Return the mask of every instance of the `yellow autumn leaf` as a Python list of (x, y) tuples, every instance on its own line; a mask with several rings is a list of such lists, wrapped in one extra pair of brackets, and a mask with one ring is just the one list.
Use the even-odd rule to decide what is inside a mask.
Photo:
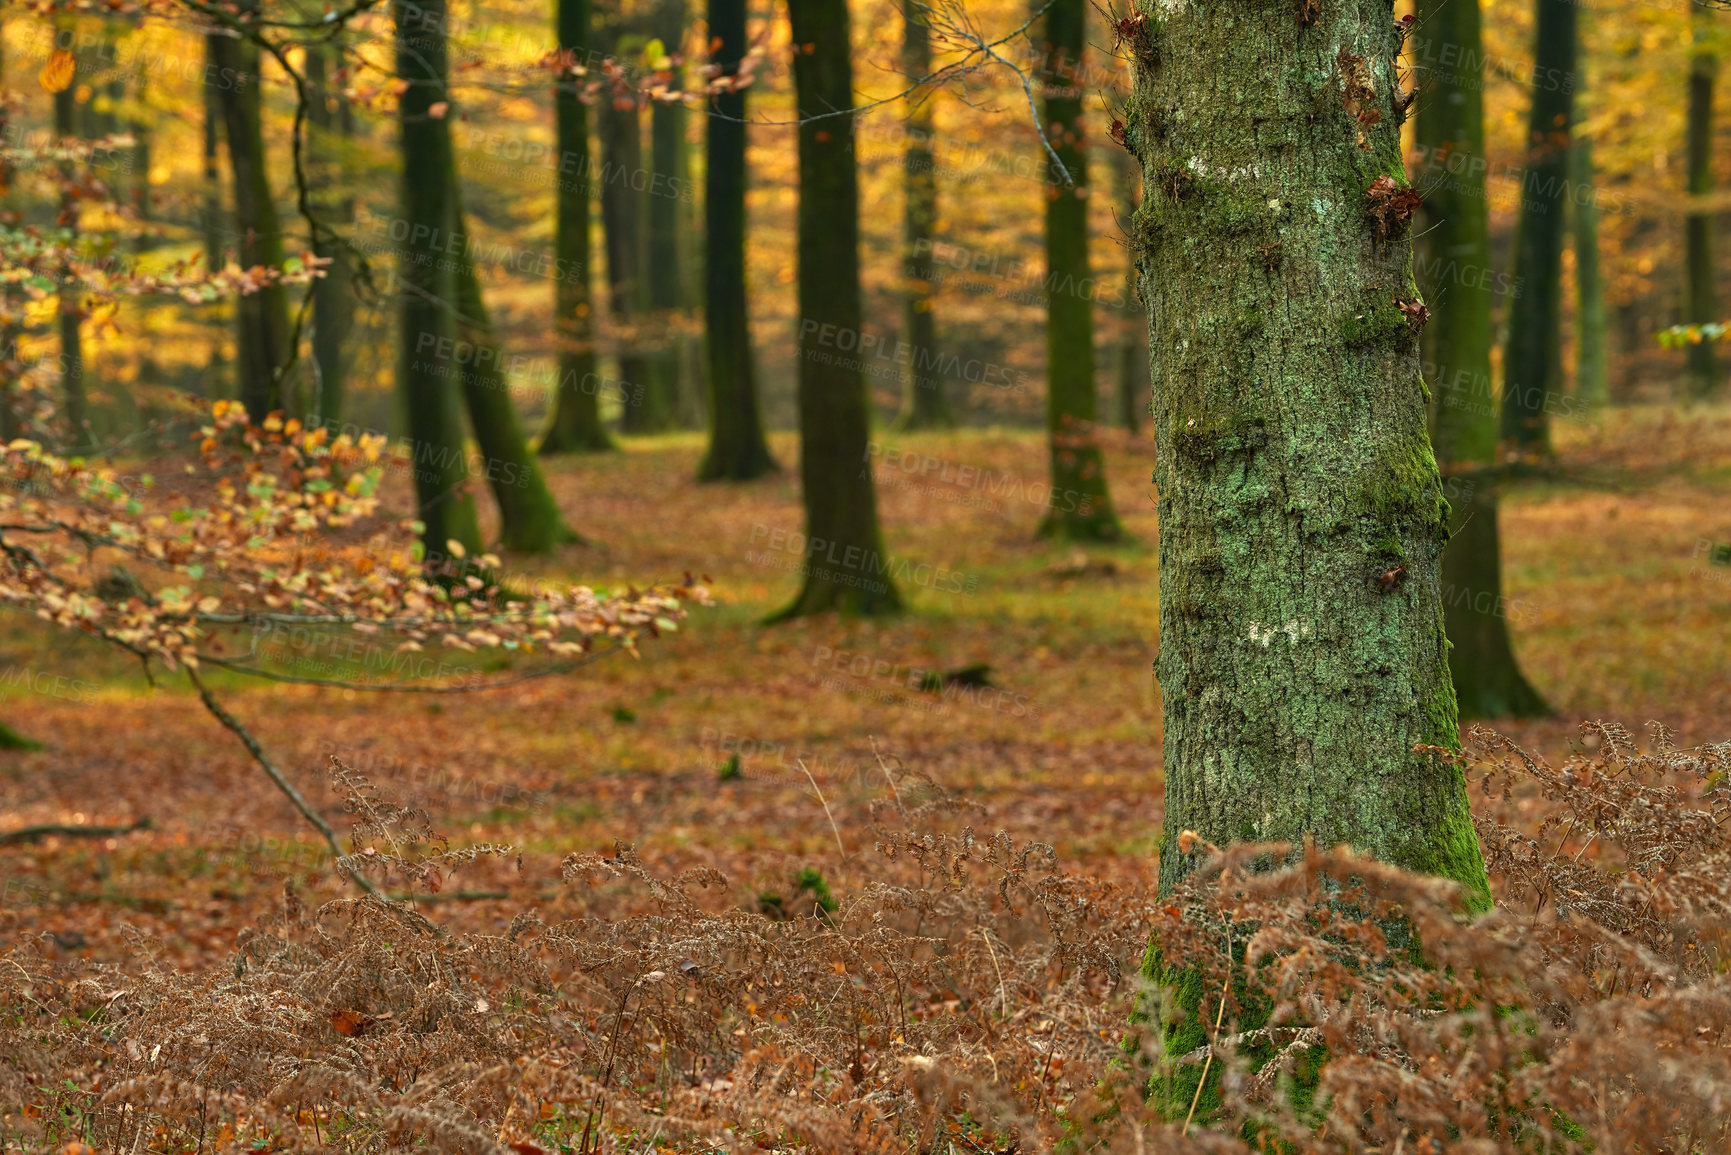
[(46, 92), (59, 93), (69, 88), (73, 81), (76, 69), (76, 61), (72, 52), (64, 49), (56, 49), (51, 54), (39, 76), (40, 85)]

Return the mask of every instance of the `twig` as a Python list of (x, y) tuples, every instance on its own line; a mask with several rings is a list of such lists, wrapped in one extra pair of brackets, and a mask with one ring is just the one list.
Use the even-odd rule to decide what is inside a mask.
[(838, 848), (844, 869), (848, 857), (838, 828), (823, 793), (803, 761), (799, 759), (798, 764), (808, 779), (816, 793), (830, 823)]
[[(1232, 966), (1232, 959), (1230, 945), (1230, 928), (1227, 933), (1226, 968), (1226, 978), (1223, 984), (1214, 1032), (1215, 1039), (1219, 1036), (1230, 985)], [(1187, 1132), (1197, 1108), (1213, 1058), (1213, 1044), (1205, 1061), (1201, 1075), (1181, 1132), (1181, 1137), (1187, 1136)]]
[(24, 844), (34, 842), (51, 836), (80, 838), (96, 838), (121, 835), (152, 828), (152, 820), (148, 815), (127, 826), (104, 826), (49, 824), (26, 827), (0, 835), (0, 846)]

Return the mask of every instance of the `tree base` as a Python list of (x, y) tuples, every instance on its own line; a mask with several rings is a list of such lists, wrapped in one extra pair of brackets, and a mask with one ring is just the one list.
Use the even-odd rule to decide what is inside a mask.
[(0, 750), (31, 751), (44, 749), (43, 743), (27, 737), (19, 733), (4, 723), (0, 723)]
[(1071, 542), (1105, 544), (1127, 544), (1132, 540), (1113, 513), (1108, 511), (1103, 514), (1081, 515), (1057, 512), (1049, 513), (1041, 522), (1036, 532), (1037, 538)]
[(713, 444), (700, 463), (695, 479), (700, 483), (727, 481), (740, 482), (749, 481), (781, 473), (781, 465), (760, 441), (757, 445), (739, 447), (723, 453)]
[(536, 454), (544, 457), (571, 454), (587, 454), (617, 452), (619, 448), (607, 431), (601, 428), (591, 430), (565, 431), (555, 427), (549, 429), (542, 437), (535, 450)]
[(562, 517), (556, 517), (546, 524), (529, 526), (518, 526), (499, 541), (500, 548), (513, 553), (540, 554), (549, 553), (564, 545), (586, 544), (586, 539), (565, 523)]
[(882, 592), (842, 585), (826, 580), (809, 578), (794, 603), (764, 618), (764, 625), (777, 624), (794, 619), (833, 611), (845, 617), (871, 617), (900, 613), (904, 607), (894, 586), (886, 582)]

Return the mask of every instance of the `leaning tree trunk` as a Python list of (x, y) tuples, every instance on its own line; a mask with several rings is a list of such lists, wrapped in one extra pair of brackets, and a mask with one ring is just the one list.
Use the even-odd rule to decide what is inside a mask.
[(664, 431), (672, 422), (666, 396), (651, 375), (644, 347), (648, 298), (645, 252), (645, 195), (636, 187), (642, 167), (641, 116), (636, 92), (608, 94), (604, 88), (600, 116), (603, 181), (601, 196), (611, 317), (620, 341), (619, 366), (625, 394), (621, 429), (638, 434)]
[[(462, 393), (481, 454), (485, 474), (500, 510), (502, 545), (508, 549), (521, 552), (546, 552), (581, 538), (568, 526), (546, 484), (537, 459), (527, 445), (503, 369), (503, 355), (495, 337), (472, 258), (466, 248), (457, 259), (454, 329), (459, 346), (473, 349), (472, 362), (459, 366)], [(456, 233), (465, 233), (465, 222), (455, 168), (450, 173), (452, 212)]]
[(850, 23), (846, 0), (789, 0), (798, 126), (798, 302), (800, 357), (798, 374), (801, 444), (800, 474), (807, 523), (803, 587), (796, 601), (776, 616), (786, 618), (834, 610), (865, 615), (897, 611), (901, 603), (883, 547), (871, 474), (866, 467), (870, 417), (869, 397), (860, 362), (861, 303), (857, 172), (852, 115), (833, 115), (853, 106)]
[[(917, 88), (908, 93), (907, 142), (904, 157), (904, 315), (909, 353), (898, 425), (905, 429), (949, 428), (956, 424), (938, 367), (935, 314), (936, 288), (931, 243), (938, 224), (938, 192), (933, 152), (934, 108), (931, 91)], [(904, 39), (901, 65), (910, 85), (930, 74), (932, 59), (930, 31), (922, 0), (902, 0)]]
[(1573, 144), (1571, 165), (1573, 174), (1573, 223), (1577, 300), (1576, 320), (1577, 340), (1576, 401), (1579, 408), (1588, 414), (1597, 413), (1606, 403), (1608, 395), (1607, 332), (1606, 305), (1598, 242), (1599, 220), (1596, 199), (1596, 181), (1590, 140), (1581, 137)]
[[(685, 110), (682, 100), (655, 100), (650, 115), (651, 157), (646, 236), (648, 296), (654, 319), (652, 339), (645, 342), (649, 347), (650, 388), (662, 399), (668, 424), (674, 424), (686, 386), (681, 376), (682, 326), (685, 304), (680, 238), (681, 204), (675, 192), (684, 186)], [(680, 52), (685, 20), (685, 0), (657, 0), (652, 29), (670, 55)], [(666, 81), (670, 92), (680, 92), (684, 83), (676, 64)]]
[(567, 61), (555, 85), (555, 111), (560, 163), (555, 205), (555, 335), (558, 363), (558, 383), (538, 449), (541, 454), (608, 451), (616, 447), (601, 418), (590, 269), (590, 192), (592, 175), (586, 106), (579, 95), (585, 81), (571, 69), (585, 63), (590, 43), (590, 0), (557, 0), (556, 32), (559, 49)]
[[(316, 255), (329, 261), (314, 287), (312, 349), (316, 383), (315, 395), (309, 399), (309, 411), (315, 418), (328, 422), (340, 420), (346, 389), (346, 354), (356, 302), (350, 288), (350, 255), (336, 236), (321, 229), (313, 247)], [(326, 47), (311, 44), (306, 50), (305, 77), (310, 90), (312, 131), (307, 135), (315, 213), (323, 223), (353, 223), (355, 201), (342, 187), (345, 167), (341, 153), (349, 144), (347, 125), (331, 106), (337, 99), (327, 77)]]
[(1160, 677), (1164, 714), (1165, 819), (1159, 883), (1168, 892), (1198, 861), (1179, 847), (1187, 829), (1220, 844), (1247, 839), (1341, 843), (1409, 869), (1456, 879), (1481, 903), (1489, 898), (1460, 770), (1414, 746), (1459, 747), (1437, 567), (1448, 532), (1448, 508), (1426, 430), (1417, 336), (1425, 312), (1413, 285), (1409, 218), (1417, 198), (1403, 177), (1396, 78), (1400, 35), (1384, 0), (1325, 0), (1303, 9), (1204, 5), (1173, 6), (1132, 34), (1139, 60), (1127, 136), (1145, 171), (1136, 260), (1149, 317), (1160, 541)]
[[(258, 47), (231, 34), (211, 34), (209, 45), (216, 64), (244, 81), (223, 90), (220, 99), (231, 167), (241, 267), (280, 268), (283, 264), (282, 237), (268, 179), (262, 126), (260, 60)], [(239, 397), (255, 423), (286, 404), (283, 375), (291, 359), (287, 297), (281, 284), (272, 284), (238, 298)], [(239, 7), (242, 18), (258, 14), (258, 0), (243, 0)]]
[[(779, 469), (764, 437), (751, 344), (745, 258), (746, 214), (746, 93), (742, 87), (710, 97), (711, 115), (706, 119), (704, 217), (706, 244), (704, 262), (704, 304), (710, 435), (707, 450), (698, 470), (699, 481), (750, 480)], [(709, 0), (707, 14), (715, 82), (735, 78), (746, 47), (746, 0)]]
[(1044, 22), (1046, 44), (1039, 78), (1045, 90), (1045, 132), (1059, 160), (1050, 165), (1046, 193), (1047, 329), (1047, 411), (1053, 504), (1040, 527), (1041, 535), (1076, 540), (1117, 540), (1123, 535), (1109, 497), (1103, 456), (1096, 439), (1097, 406), (1091, 292), (1083, 288), (1090, 280), (1083, 64), (1088, 0), (1051, 0)]
[[(1692, 13), (1697, 50), (1691, 61), (1687, 119), (1687, 193), (1702, 197), (1712, 189), (1712, 108), (1718, 61), (1708, 44), (1714, 30), (1712, 9), (1698, 5)], [(1685, 277), (1683, 321), (1692, 325), (1717, 321), (1714, 285), (1713, 239), (1713, 213), (1696, 211), (1686, 217)], [(1715, 394), (1719, 383), (1714, 341), (1701, 341), (1687, 346), (1687, 396), (1696, 400)]]
[[(1425, 68), (1418, 82), (1433, 98), (1419, 102), (1417, 139), (1426, 162), (1417, 186), (1425, 190), (1420, 243), (1429, 282), (1420, 286), (1436, 311), (1422, 334), (1434, 405), (1433, 444), (1453, 501), (1451, 536), (1442, 555), (1441, 580), (1450, 668), (1461, 718), (1542, 715), (1547, 707), (1522, 674), (1510, 644), (1507, 607), (1501, 589), (1496, 458), (1498, 427), (1491, 389), (1492, 283), (1482, 272), (1491, 266), (1483, 164), (1474, 161), (1484, 156), (1483, 78), (1479, 0), (1420, 0), (1419, 25), (1427, 41), (1456, 47), (1453, 62)], [(1448, 60), (1450, 53), (1426, 54), (1425, 60)]]
[[(82, 355), (80, 285), (71, 267), (67, 263), (58, 272), (57, 316), (60, 340), (60, 357), (68, 446), (76, 449), (85, 447), (91, 440)], [(77, 136), (78, 131), (77, 103), (75, 97), (81, 61), (75, 57), (73, 77), (67, 86), (54, 94), (55, 134), (62, 138)], [(80, 212), (78, 197), (73, 189), (74, 175), (72, 163), (64, 160), (60, 165), (62, 192), (59, 201), (59, 225), (67, 231), (69, 245), (76, 243)]]
[(1514, 279), (1524, 290), (1511, 304), (1503, 362), (1501, 436), (1512, 451), (1522, 457), (1544, 456), (1550, 453), (1549, 411), (1563, 398), (1560, 335), (1561, 273), (1574, 85), (1561, 79), (1574, 76), (1577, 55), (1576, 0), (1535, 0), (1536, 14), (1534, 84), (1528, 122), (1528, 140), (1514, 258)]
[[(439, 260), (432, 246), (410, 240), (396, 252), (400, 294), (397, 382), (408, 420), (418, 512), (426, 553), (444, 555), (451, 540), (477, 556), (481, 547), (475, 501), (468, 484), (465, 448), (453, 381), (452, 363), (436, 357), (439, 344), (451, 335), (450, 310), (456, 279), (449, 262)], [(393, 0), (397, 79), (405, 86), (399, 104), (402, 168), (398, 210), (411, 238), (449, 238), (457, 227), (453, 155), (447, 120), (430, 115), (431, 105), (447, 101), (446, 0)]]

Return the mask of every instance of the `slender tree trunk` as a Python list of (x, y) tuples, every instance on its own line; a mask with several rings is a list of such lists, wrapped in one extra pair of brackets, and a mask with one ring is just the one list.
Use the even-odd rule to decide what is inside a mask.
[[(309, 408), (313, 417), (326, 422), (340, 420), (345, 403), (347, 349), (356, 302), (351, 291), (350, 257), (335, 237), (322, 235), (314, 244), (314, 253), (330, 262), (314, 287), (312, 347), (316, 386)], [(346, 166), (341, 155), (350, 143), (327, 72), (326, 47), (315, 45), (306, 48), (305, 75), (311, 94), (311, 129), (307, 135), (314, 212), (325, 223), (351, 224), (354, 218), (354, 198), (343, 188)]]
[(1547, 707), (1522, 674), (1509, 641), (1508, 608), (1501, 591), (1496, 461), (1498, 426), (1491, 386), (1492, 284), (1480, 271), (1491, 267), (1484, 165), (1472, 162), (1484, 155), (1482, 39), (1479, 0), (1421, 0), (1418, 25), (1427, 43), (1450, 46), (1452, 52), (1420, 52), (1428, 66), (1421, 72), (1417, 138), (1426, 164), (1416, 184), (1427, 192), (1420, 220), (1422, 267), (1429, 283), (1420, 284), (1434, 314), (1423, 331), (1424, 360), (1434, 408), (1431, 434), (1452, 506), (1451, 536), (1442, 555), (1441, 580), (1450, 669), (1461, 718), (1542, 715)]
[(1598, 244), (1599, 218), (1596, 199), (1596, 179), (1590, 141), (1579, 137), (1573, 146), (1572, 167), (1574, 179), (1573, 222), (1577, 299), (1576, 321), (1577, 341), (1576, 403), (1585, 413), (1596, 413), (1606, 404), (1608, 396), (1607, 335), (1606, 305)]
[(1577, 0), (1535, 0), (1536, 14), (1534, 83), (1528, 123), (1528, 138), (1514, 260), (1514, 278), (1524, 291), (1512, 301), (1503, 364), (1501, 435), (1511, 450), (1524, 458), (1550, 454), (1549, 413), (1563, 398), (1560, 335), (1561, 271), (1577, 42)]
[[(745, 260), (747, 162), (744, 88), (711, 97), (705, 137), (704, 214), (706, 245), (704, 259), (704, 304), (710, 433), (708, 448), (698, 471), (699, 481), (748, 480), (779, 470), (764, 437), (751, 342)], [(746, 46), (746, 0), (708, 0), (708, 34), (711, 40), (710, 62), (718, 80), (735, 77)]]
[[(212, 34), (209, 47), (217, 65), (245, 81), (221, 91), (220, 98), (232, 175), (241, 267), (282, 267), (283, 241), (268, 179), (261, 115), (261, 83), (258, 48), (234, 36)], [(287, 405), (283, 377), (291, 358), (287, 296), (281, 285), (272, 285), (238, 298), (239, 396), (254, 422)], [(258, 13), (258, 0), (243, 0), (239, 9), (244, 16)]]
[[(23, 328), (14, 318), (19, 291), (15, 284), (8, 282), (0, 286), (0, 309), (7, 317), (0, 329), (0, 437), (9, 442), (23, 436), (23, 425), (19, 411), (18, 379), (23, 367), (17, 344)], [(0, 156), (0, 191), (8, 219), (15, 210), (13, 183), (15, 175), (14, 165)], [(0, 101), (0, 140), (9, 140), (10, 108), (6, 103)], [(4, 66), (5, 20), (0, 18), (0, 89), (4, 89)]]
[[(1711, 47), (1714, 15), (1710, 8), (1697, 5), (1693, 10), (1692, 20), (1697, 50), (1691, 61), (1687, 118), (1687, 193), (1703, 196), (1712, 190), (1713, 97), (1719, 62)], [(1718, 321), (1715, 288), (1713, 213), (1699, 211), (1686, 216), (1684, 322), (1696, 324)], [(1703, 341), (1687, 346), (1687, 396), (1698, 400), (1716, 394), (1719, 382), (1714, 341)]]
[[(662, 398), (668, 426), (675, 424), (685, 387), (681, 378), (681, 345), (685, 302), (680, 246), (681, 203), (672, 193), (685, 185), (684, 158), (685, 110), (682, 102), (656, 101), (651, 106), (651, 178), (647, 200), (647, 279), (654, 334), (649, 346), (651, 389)], [(654, 34), (670, 54), (680, 50), (685, 20), (685, 0), (657, 0), (653, 22)], [(683, 89), (682, 75), (676, 67), (667, 81), (670, 92)]]
[[(461, 367), (462, 394), (484, 461), (484, 470), (500, 510), (502, 545), (512, 551), (542, 553), (581, 539), (566, 523), (546, 484), (536, 456), (527, 445), (503, 369), (504, 359), (493, 331), (473, 261), (465, 247), (457, 268), (455, 333), (460, 346), (465, 343), (474, 350), (472, 363)], [(450, 175), (455, 231), (463, 235), (465, 219), (454, 167)]]
[(1401, 36), (1384, 0), (1320, 0), (1307, 24), (1288, 6), (1171, 5), (1136, 32), (1138, 62), (1127, 136), (1145, 171), (1136, 258), (1149, 318), (1160, 542), (1160, 646), (1156, 669), (1163, 698), (1165, 803), (1160, 885), (1169, 891), (1199, 860), (1180, 846), (1187, 829), (1221, 845), (1248, 839), (1343, 844), (1412, 870), (1458, 880), (1479, 904), (1490, 897), (1460, 770), (1414, 746), (1459, 747), (1438, 574), (1449, 514), (1428, 437), (1416, 331), (1421, 313), (1412, 279), (1411, 194), (1403, 175), (1395, 75)]
[[(601, 418), (591, 288), (590, 217), (591, 161), (586, 107), (579, 95), (585, 81), (568, 69), (558, 79), (555, 94), (556, 129), (560, 156), (560, 174), (555, 203), (555, 256), (559, 274), (555, 280), (555, 333), (558, 363), (558, 384), (538, 449), (544, 455), (612, 450), (616, 447)], [(584, 65), (590, 47), (590, 0), (557, 0), (556, 33), (560, 51), (567, 55), (571, 66)]]
[[(68, 264), (60, 269), (57, 308), (67, 443), (71, 448), (84, 448), (92, 440), (87, 408), (81, 338), (81, 286)], [(83, 58), (75, 58), (73, 79), (67, 87), (54, 95), (55, 132), (61, 138), (78, 136), (78, 118), (75, 94)], [(61, 162), (59, 170), (63, 188), (59, 200), (59, 225), (66, 230), (70, 243), (75, 243), (78, 234), (80, 207), (72, 186), (75, 175), (71, 162)]]
[(1049, 165), (1046, 193), (1046, 252), (1048, 279), (1047, 374), (1047, 411), (1053, 504), (1040, 526), (1041, 535), (1074, 540), (1111, 541), (1123, 535), (1109, 496), (1103, 456), (1096, 440), (1097, 406), (1091, 294), (1082, 287), (1089, 281), (1086, 153), (1083, 68), (1088, 0), (1052, 0), (1044, 21), (1045, 54), (1039, 79), (1045, 91), (1044, 129), (1060, 161)]
[(869, 396), (860, 363), (845, 350), (857, 349), (862, 314), (859, 251), (859, 201), (852, 115), (825, 115), (853, 107), (850, 22), (846, 0), (789, 0), (798, 127), (798, 244), (800, 469), (806, 528), (804, 585), (795, 602), (776, 616), (786, 618), (833, 610), (867, 615), (897, 611), (901, 605), (882, 540), (867, 453), (870, 418)]
[[(152, 164), (152, 128), (151, 115), (147, 100), (147, 84), (148, 70), (140, 68), (138, 76), (136, 91), (137, 113), (129, 119), (129, 130), (135, 141), (131, 159), (133, 178), (131, 197), (137, 219), (144, 224), (152, 220), (153, 210), (149, 178)], [(146, 252), (151, 246), (151, 239), (147, 231), (141, 231), (135, 242), (135, 252)]]
[[(951, 428), (955, 423), (943, 379), (939, 374), (935, 316), (936, 288), (931, 246), (938, 224), (938, 192), (933, 153), (935, 122), (931, 92), (919, 88), (909, 94), (904, 161), (904, 316), (908, 354), (898, 426), (904, 429)], [(903, 30), (902, 70), (910, 83), (930, 74), (932, 60), (930, 30), (921, 0), (902, 0)]]
[[(222, 190), (219, 162), (219, 147), (222, 111), (215, 84), (202, 85), (203, 107), (203, 151), (201, 229), (206, 267), (212, 271), (222, 270), (226, 263), (225, 247), (223, 243)], [(217, 68), (214, 38), (206, 38), (206, 68)]]
[[(479, 554), (481, 547), (475, 501), (468, 482), (464, 441), (453, 381), (453, 362), (435, 357), (440, 342), (451, 336), (450, 311), (456, 279), (448, 261), (439, 261), (435, 247), (407, 242), (395, 255), (400, 292), (397, 382), (408, 419), (417, 503), (427, 554), (446, 554), (448, 541), (457, 541), (469, 554)], [(430, 106), (447, 100), (446, 0), (393, 0), (397, 77), (405, 86), (399, 106), (402, 159), (399, 213), (412, 237), (449, 239), (458, 226), (453, 155), (447, 120), (429, 115)]]
[[(649, 300), (646, 264), (645, 195), (634, 186), (643, 166), (640, 106), (636, 92), (607, 94), (604, 88), (600, 117), (603, 172), (623, 176), (604, 180), (601, 197), (608, 272), (610, 316), (620, 341), (619, 364), (625, 395), (621, 429), (638, 434), (661, 432), (670, 426), (670, 411), (666, 396), (651, 377), (649, 359), (644, 348)], [(628, 51), (623, 45), (640, 44), (636, 37), (617, 37), (614, 52)]]
[[(1116, 391), (1120, 423), (1132, 434), (1139, 432), (1141, 417), (1147, 413), (1149, 404), (1147, 376), (1148, 358), (1144, 345), (1143, 331), (1138, 324), (1126, 323), (1118, 350), (1117, 387)], [(1115, 152), (1113, 160), (1115, 183), (1115, 200), (1125, 220), (1131, 220), (1140, 204), (1140, 192), (1135, 182), (1136, 169), (1127, 153)], [(1126, 271), (1124, 301), (1137, 302), (1136, 271), (1133, 262)]]

